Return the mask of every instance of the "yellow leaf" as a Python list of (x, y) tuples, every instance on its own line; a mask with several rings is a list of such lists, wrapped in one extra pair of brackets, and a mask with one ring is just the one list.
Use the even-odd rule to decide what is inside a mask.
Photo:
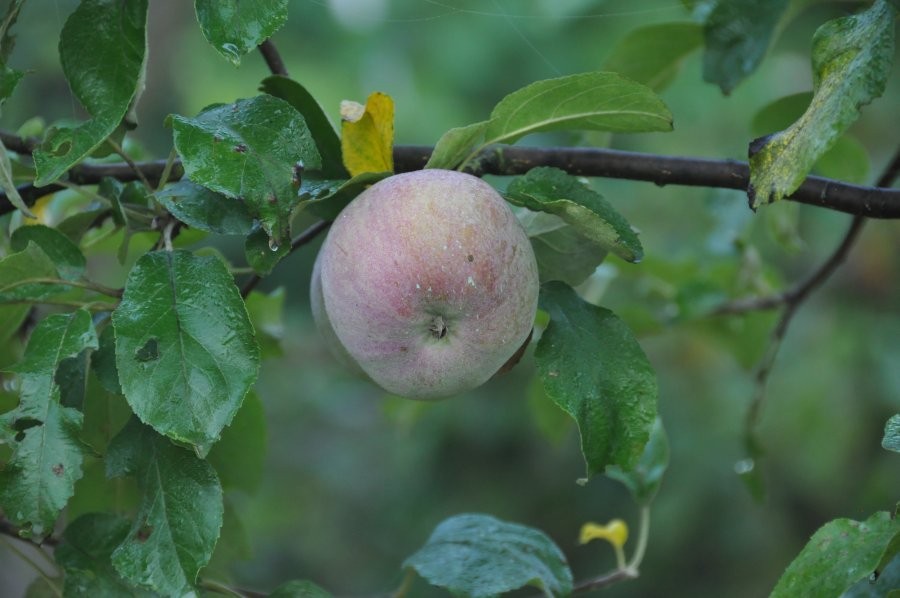
[(626, 523), (620, 519), (614, 519), (604, 526), (594, 523), (587, 523), (582, 526), (579, 541), (580, 544), (585, 544), (596, 539), (604, 539), (617, 548), (621, 548), (627, 540), (628, 536), (628, 528)]
[(394, 133), (394, 104), (390, 96), (379, 92), (374, 92), (368, 98), (364, 106), (356, 102), (346, 101), (341, 102), (342, 134), (341, 140), (343, 163), (350, 175), (355, 176), (364, 173), (393, 172), (392, 148)]

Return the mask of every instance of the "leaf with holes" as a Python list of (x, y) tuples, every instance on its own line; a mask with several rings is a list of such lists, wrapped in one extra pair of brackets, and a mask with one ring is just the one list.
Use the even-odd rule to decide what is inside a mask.
[(298, 201), (298, 164), (308, 171), (321, 169), (321, 159), (305, 120), (288, 102), (267, 94), (225, 105), (217, 105), (203, 111), (195, 118), (173, 116), (174, 144), (183, 161), (186, 175), (195, 183), (245, 203), (251, 215), (260, 220), (274, 246), (289, 243), (291, 214)]
[(463, 514), (449, 518), (438, 525), (425, 545), (405, 561), (403, 566), (412, 568), (432, 584), (445, 588), (455, 595), (462, 595), (472, 598), (491, 597), (527, 586), (537, 587), (546, 596), (565, 596), (572, 592), (572, 575), (562, 551), (541, 531), (521, 525), (502, 521), (490, 516), (478, 514)]
[(799, 187), (815, 163), (859, 116), (859, 108), (883, 94), (891, 67), (894, 43), (894, 18), (896, 11), (884, 0), (878, 0), (867, 10), (857, 15), (832, 20), (820, 27), (813, 37), (813, 55), (814, 95), (804, 114), (785, 130), (753, 141), (750, 145), (750, 160), (751, 178), (748, 193), (753, 208), (787, 197)]
[(79, 310), (69, 314), (54, 314), (43, 319), (32, 333), (22, 361), (10, 369), (20, 380), (20, 401), (18, 407), (0, 417), (1, 436), (12, 439), (13, 455), (0, 474), (0, 505), (8, 518), (16, 525), (24, 528), (28, 534), (39, 538), (49, 534), (59, 513), (73, 493), (75, 481), (81, 477), (85, 449), (79, 438), (83, 418), (80, 411), (60, 405), (60, 388), (56, 381), (57, 369), (65, 359), (78, 356), (86, 349), (99, 346), (89, 312)]
[(626, 472), (636, 468), (648, 441), (655, 417), (658, 389), (654, 371), (642, 349), (625, 323), (609, 310), (585, 302), (568, 286), (560, 282), (551, 282), (541, 286), (540, 307), (550, 314), (550, 323), (538, 343), (534, 356), (545, 391), (554, 402), (576, 420), (581, 436), (581, 447), (587, 466), (587, 477), (602, 472), (608, 465), (616, 465)]
[(56, 180), (72, 167), (90, 154), (114, 132), (128, 112), (132, 100), (143, 85), (146, 50), (146, 25), (148, 0), (117, 2), (109, 0), (83, 0), (66, 21), (60, 36), (59, 51), (63, 69), (72, 91), (92, 118), (74, 127), (65, 126), (51, 129), (39, 149), (33, 153), (37, 175), (35, 186), (44, 186)]
[(122, 389), (135, 414), (159, 432), (176, 440), (192, 444), (204, 456), (224, 428), (231, 421), (257, 375), (259, 351), (245, 306), (226, 267), (218, 258), (197, 256), (188, 251), (149, 252), (139, 259), (129, 275), (121, 302), (112, 317), (116, 340), (116, 367)]
[(112, 563), (117, 573), (131, 583), (164, 595), (182, 595), (190, 590), (196, 579), (198, 571), (209, 562), (223, 522), (223, 495), (221, 486), (211, 465), (188, 450), (175, 445), (169, 440), (133, 418), (111, 442), (106, 460), (108, 477), (131, 475), (136, 478), (141, 498), (137, 513), (126, 536), (112, 553)]
[(240, 64), (242, 56), (246, 55), (278, 30), (286, 22), (288, 14), (288, 0), (255, 0), (251, 2), (242, 2), (238, 0), (195, 0), (195, 11), (204, 37), (218, 52), (236, 66)]

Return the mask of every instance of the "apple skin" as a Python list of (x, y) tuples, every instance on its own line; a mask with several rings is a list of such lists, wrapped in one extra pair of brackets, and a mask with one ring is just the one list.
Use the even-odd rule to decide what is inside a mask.
[(373, 381), (391, 393), (414, 399), (437, 399), (455, 395), (483, 384), (514, 355), (531, 333), (537, 307), (539, 283), (536, 259), (526, 234), (502, 197), (488, 184), (473, 176), (453, 171), (431, 169), (392, 176), (373, 185), (357, 197), (337, 216), (320, 251), (311, 287), (315, 319), (337, 355), (351, 358)]

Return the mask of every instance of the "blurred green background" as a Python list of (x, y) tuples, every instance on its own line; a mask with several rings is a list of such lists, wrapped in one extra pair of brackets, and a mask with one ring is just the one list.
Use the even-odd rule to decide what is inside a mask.
[[(900, 457), (879, 447), (885, 422), (900, 406), (900, 222), (871, 222), (839, 273), (797, 315), (772, 373), (759, 432), (765, 451), (766, 500), (756, 502), (734, 470), (744, 456), (741, 427), (753, 390), (752, 373), (775, 319), (772, 313), (739, 318), (701, 318), (699, 313), (732, 295), (790, 284), (816, 267), (839, 241), (850, 217), (785, 202), (751, 213), (743, 193), (596, 179), (593, 184), (640, 230), (647, 258), (635, 266), (610, 257), (583, 292), (629, 320), (659, 374), (659, 406), (671, 445), (671, 464), (653, 509), (650, 543), (641, 578), (606, 590), (607, 596), (759, 596), (767, 593), (813, 531), (833, 517), (865, 518), (900, 499)], [(530, 354), (516, 369), (470, 394), (432, 405), (386, 398), (377, 388), (346, 376), (320, 344), (308, 315), (308, 280), (319, 241), (287, 258), (259, 288), (286, 290), (283, 354), (264, 363), (257, 388), (268, 424), (268, 449), (258, 493), (228, 496), (242, 525), (230, 524), (213, 565), (217, 577), (251, 588), (269, 589), (291, 578), (307, 578), (342, 596), (378, 595), (393, 590), (401, 581), (400, 565), (445, 517), (462, 512), (481, 512), (544, 529), (565, 551), (579, 580), (614, 567), (612, 550), (603, 544), (575, 545), (581, 523), (623, 517), (636, 527), (636, 510), (623, 486), (599, 476), (583, 488), (574, 483), (583, 473), (576, 429), (535, 391)], [(679, 0), (295, 0), (286, 26), (274, 38), (292, 75), (313, 93), (336, 123), (341, 99), (363, 100), (372, 91), (384, 91), (396, 100), (396, 142), (402, 144), (433, 144), (444, 130), (483, 119), (502, 96), (538, 79), (597, 69), (618, 39), (637, 26), (690, 18)], [(605, 138), (552, 135), (526, 139), (521, 144), (609, 143), (613, 147), (666, 154), (745, 159), (752, 115), (777, 97), (810, 90), (809, 41), (819, 24), (865, 6), (854, 2), (822, 2), (806, 7), (782, 32), (759, 70), (727, 97), (701, 79), (700, 53), (690, 55), (675, 83), (661, 94), (675, 116), (674, 133)], [(259, 55), (251, 54), (235, 69), (206, 44), (194, 19), (192, 4), (183, 0), (151, 1), (148, 78), (130, 151), (139, 157), (165, 157), (171, 149), (171, 132), (162, 125), (166, 114), (194, 115), (208, 104), (252, 96), (268, 71)], [(65, 84), (56, 52), (59, 31), (74, 1), (26, 2), (10, 66), (31, 71), (3, 109), (0, 127), (14, 132), (29, 118), (59, 119), (84, 116)], [(870, 183), (896, 150), (900, 83), (896, 66), (887, 91), (850, 130), (870, 156)], [(0, 596), (20, 595), (32, 572), (0, 544)], [(207, 239), (237, 264), (242, 263), (241, 246), (222, 239)], [(421, 580), (412, 588), (413, 597), (433, 593)], [(123, 273), (112, 269), (99, 276), (114, 279)], [(94, 268), (113, 268), (107, 258)], [(222, 563), (240, 556), (227, 571)]]

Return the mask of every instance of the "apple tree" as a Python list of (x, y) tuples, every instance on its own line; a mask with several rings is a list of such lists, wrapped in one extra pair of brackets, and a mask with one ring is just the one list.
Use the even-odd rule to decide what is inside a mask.
[[(149, 0), (80, 0), (60, 22), (55, 77), (72, 91), (74, 118), (37, 113), (16, 123), (4, 117), (0, 166), (0, 527), (10, 558), (0, 568), (33, 567), (29, 596), (208, 595), (328, 596), (347, 592), (307, 569), (265, 580), (265, 592), (247, 589), (229, 567), (238, 561), (242, 511), (259, 485), (267, 443), (286, 445), (266, 432), (266, 364), (282, 355), (284, 291), (262, 290), (305, 253), (309, 260), (335, 220), (353, 217), (300, 290), (320, 313), (318, 345), (335, 344), (346, 368), (412, 399), (430, 396), (432, 377), (492, 378), (492, 389), (520, 379), (539, 424), (572, 433), (582, 474), (560, 502), (604, 480), (628, 489), (634, 517), (608, 512), (606, 525), (583, 520), (579, 541), (609, 543), (615, 563), (607, 570), (574, 566), (571, 543), (555, 541), (536, 521), (512, 521), (476, 503), (437, 522), (396, 562), (395, 597), (433, 592), (492, 597), (526, 589), (551, 597), (621, 589), (657, 574), (647, 556), (661, 539), (651, 528), (673, 445), (690, 431), (668, 427), (664, 404), (674, 400), (642, 337), (683, 326), (730, 332), (749, 397), (742, 423), (730, 439), (742, 454), (734, 468), (752, 502), (771, 491), (764, 471), (778, 465), (761, 430), (769, 378), (795, 317), (847, 258), (868, 221), (900, 219), (897, 93), (889, 90), (898, 8), (897, 0), (846, 3), (776, 0), (685, 0), (622, 34), (594, 70), (570, 69), (503, 90), (477, 118), (448, 129), (425, 146), (408, 144), (394, 130), (405, 109), (390, 88), (372, 89), (364, 102), (329, 103), (303, 75), (291, 76), (273, 37), (314, 12), (316, 3), (194, 0), (194, 27), (216, 59), (243, 70), (254, 60), (269, 70), (264, 77), (200, 109), (148, 120), (142, 112), (146, 94), (164, 94), (148, 75), (148, 58), (161, 39), (148, 28)], [(766, 220), (789, 244), (797, 239), (799, 208), (851, 218), (845, 234), (820, 263), (796, 264), (786, 281), (760, 262), (750, 239), (737, 235), (727, 258), (679, 266), (648, 248), (660, 223), (635, 218), (620, 197), (639, 194), (647, 202), (666, 185), (731, 191), (741, 222)], [(883, 596), (900, 587), (899, 474), (895, 455), (880, 509), (826, 514), (768, 587), (773, 596)], [(691, 145), (666, 142), (682, 117), (667, 102), (666, 90), (698, 75), (680, 67), (699, 58), (706, 87), (726, 96), (754, 77), (780, 35), (798, 19), (815, 21), (802, 68), (813, 84), (803, 93), (782, 92), (752, 115), (734, 114), (753, 134), (736, 138), (749, 159), (694, 157)], [(427, 312), (422, 330), (440, 341), (471, 324), (466, 352), (434, 354), (440, 365), (410, 356), (383, 358), (403, 311), (378, 292), (421, 275), (432, 281), (422, 295), (445, 281), (437, 268), (422, 273), (428, 252), (414, 241), (439, 244), (468, 235), (478, 254), (461, 250), (459, 267), (488, 278), (462, 275), (462, 291), (479, 303), (453, 304), (453, 316)], [(20, 16), (43, 9), (39, 1), (9, 0), (0, 28), (0, 102), (12, 107), (34, 74), (18, 30)], [(477, 225), (502, 217), (484, 212), (456, 221), (460, 173), (482, 177), (496, 189), (476, 192), (479, 207), (495, 198), (511, 229)], [(882, 143), (872, 161), (851, 128), (878, 101), (890, 103), (894, 120), (880, 123)], [(893, 385), (893, 413), (864, 441), (900, 452), (900, 385)], [(432, 404), (391, 397), (366, 380), (353, 382), (413, 419)], [(297, 387), (316, 376), (316, 362), (297, 358), (291, 373)], [(439, 203), (393, 211), (390, 199), (419, 193)], [(608, 275), (621, 270), (631, 296), (616, 302)], [(157, 156), (140, 143), (147, 130), (167, 140)], [(452, 14), (487, 15), (483, 10), (435, 2)], [(496, 1), (496, 11), (529, 45), (516, 20)], [(657, 152), (625, 149), (637, 137)], [(895, 310), (900, 302), (895, 280), (886, 300)]]

